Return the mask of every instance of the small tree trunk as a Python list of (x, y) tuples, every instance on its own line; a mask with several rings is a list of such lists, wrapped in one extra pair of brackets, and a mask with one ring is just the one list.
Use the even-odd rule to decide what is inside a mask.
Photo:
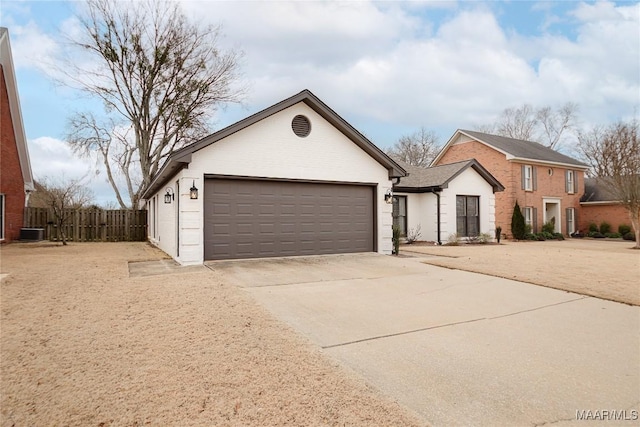
[(640, 249), (640, 214), (635, 214), (637, 215), (630, 214), (630, 218), (635, 234), (635, 244), (634, 249)]

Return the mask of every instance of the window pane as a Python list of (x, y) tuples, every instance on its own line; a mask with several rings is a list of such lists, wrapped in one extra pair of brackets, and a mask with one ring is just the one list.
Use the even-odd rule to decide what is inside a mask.
[(466, 215), (465, 202), (465, 196), (456, 196), (456, 206), (457, 216), (464, 216)]
[(466, 236), (466, 217), (462, 216), (458, 216), (457, 219), (457, 227), (456, 231), (459, 236)]
[(467, 206), (467, 216), (478, 216), (478, 198), (476, 197), (470, 196), (472, 197), (467, 197), (467, 202), (466, 200)]
[(475, 216), (475, 217), (468, 216), (470, 217), (467, 217), (467, 232), (468, 232), (467, 236), (478, 236), (479, 232), (479, 228), (478, 219), (479, 217)]

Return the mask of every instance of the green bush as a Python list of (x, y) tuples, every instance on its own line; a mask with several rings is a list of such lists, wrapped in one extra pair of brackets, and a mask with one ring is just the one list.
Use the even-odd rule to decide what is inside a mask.
[(551, 222), (546, 222), (542, 227), (542, 232), (547, 233), (553, 234), (555, 230), (555, 225)]
[(589, 232), (590, 233), (595, 232), (599, 232), (599, 230), (597, 224), (593, 223), (590, 223), (588, 228)]
[(622, 224), (618, 226), (618, 233), (619, 233), (623, 236), (632, 231), (631, 227), (630, 226), (625, 224)]
[(559, 240), (565, 240), (564, 236), (563, 234), (558, 232), (559, 233), (553, 233), (554, 239)]
[(597, 231), (591, 231), (588, 233), (588, 237), (595, 238), (604, 238), (605, 236), (601, 233)]
[(511, 231), (514, 238), (518, 240), (523, 240), (525, 237), (525, 220), (518, 203), (516, 200), (512, 217), (511, 226)]
[(605, 233), (605, 237), (610, 238), (620, 238), (623, 236), (619, 233), (615, 232), (613, 233)]
[(600, 230), (600, 233), (607, 235), (606, 234), (611, 232), (611, 225), (605, 221), (604, 221), (602, 223), (601, 221), (599, 232)]
[(623, 238), (624, 240), (635, 241), (635, 233), (631, 232), (627, 233), (623, 236)]

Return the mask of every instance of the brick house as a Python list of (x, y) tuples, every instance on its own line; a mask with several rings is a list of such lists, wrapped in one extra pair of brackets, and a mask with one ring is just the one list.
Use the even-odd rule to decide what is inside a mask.
[(504, 234), (510, 236), (511, 220), (515, 203), (517, 201), (525, 217), (526, 222), (534, 232), (540, 231), (543, 224), (547, 222), (553, 222), (555, 231), (567, 235), (578, 230), (578, 212), (580, 208), (580, 199), (584, 192), (584, 172), (588, 169), (587, 165), (538, 143), (465, 130), (457, 130), (444, 146), (432, 163), (432, 166), (448, 164), (474, 158), (485, 167), (506, 189), (502, 192), (496, 193), (496, 226), (501, 226)]
[(6, 28), (0, 27), (0, 139), (1, 143), (0, 160), (0, 242), (5, 243), (19, 238), (24, 218), (24, 209), (28, 201), (28, 196), (34, 189), (34, 184), (30, 164), (27, 142), (22, 119), (8, 31)]
[(594, 178), (585, 178), (585, 191), (580, 202), (581, 207), (578, 225), (580, 231), (587, 232), (590, 224), (594, 223), (599, 227), (602, 222), (606, 222), (611, 225), (611, 232), (618, 232), (618, 226), (623, 224), (631, 227), (631, 222), (629, 212), (611, 193), (606, 187), (602, 185)]

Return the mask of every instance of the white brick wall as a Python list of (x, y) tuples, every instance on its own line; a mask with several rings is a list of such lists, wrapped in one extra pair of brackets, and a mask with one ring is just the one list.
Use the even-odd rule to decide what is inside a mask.
[[(450, 235), (456, 233), (456, 195), (480, 196), (480, 232), (489, 233), (493, 239), (495, 227), (495, 198), (491, 185), (484, 180), (474, 169), (468, 168), (451, 182), (448, 187), (442, 191), (440, 203), (441, 213), (441, 242), (446, 243)], [(407, 223), (409, 230), (421, 225), (421, 234), (419, 240), (428, 241), (437, 241), (437, 197), (432, 193), (398, 193), (394, 194), (407, 196)]]
[[(380, 253), (391, 254), (391, 205), (384, 203), (384, 194), (391, 186), (387, 170), (304, 103), (298, 103), (192, 154), (192, 160), (187, 169), (183, 169), (172, 181), (180, 180), (180, 254), (176, 256), (176, 239), (164, 236), (171, 233), (171, 221), (175, 221), (175, 216), (160, 219), (161, 236), (158, 246), (183, 264), (198, 264), (203, 262), (203, 240), (202, 225), (204, 174), (210, 174), (292, 179), (369, 183), (377, 185), (377, 248)], [(312, 132), (305, 138), (297, 137), (291, 129), (291, 120), (298, 114), (305, 115), (311, 122)], [(198, 200), (189, 200), (189, 190), (194, 180), (201, 196)], [(165, 209), (158, 212), (164, 217)], [(164, 186), (158, 194), (164, 194)]]

